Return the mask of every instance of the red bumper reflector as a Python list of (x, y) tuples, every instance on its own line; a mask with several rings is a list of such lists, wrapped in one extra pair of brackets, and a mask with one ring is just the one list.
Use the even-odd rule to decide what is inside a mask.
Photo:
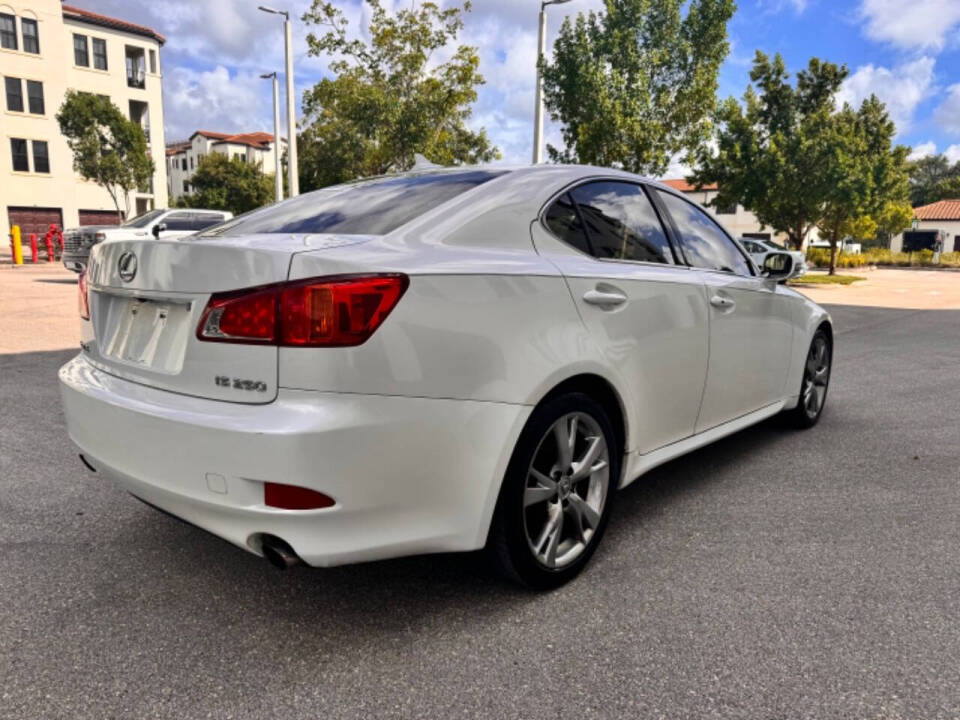
[(267, 482), (264, 486), (264, 502), (267, 506), (281, 509), (298, 510), (304, 510), (319, 509), (333, 506), (336, 503), (334, 499), (322, 493), (310, 489), (282, 484)]

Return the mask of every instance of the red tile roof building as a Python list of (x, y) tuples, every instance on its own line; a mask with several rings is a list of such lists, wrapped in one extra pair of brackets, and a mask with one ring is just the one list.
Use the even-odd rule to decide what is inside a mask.
[(915, 216), (921, 220), (960, 220), (960, 199), (945, 199), (934, 203), (918, 207), (914, 209)]
[(64, 4), (62, 8), (63, 18), (72, 19), (84, 22), (151, 38), (164, 45), (165, 37), (149, 27), (92, 12), (87, 10)]

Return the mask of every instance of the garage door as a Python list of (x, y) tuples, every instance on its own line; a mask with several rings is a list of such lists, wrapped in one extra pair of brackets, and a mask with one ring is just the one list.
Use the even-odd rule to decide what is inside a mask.
[(119, 225), (121, 220), (116, 211), (92, 210), (81, 210), (79, 212), (79, 222), (80, 226), (95, 225)]
[(10, 227), (20, 225), (22, 238), (27, 238), (30, 233), (35, 233), (39, 236), (45, 235), (49, 228), (49, 224), (57, 224), (62, 230), (62, 212), (60, 208), (42, 208), (8, 207), (8, 216)]

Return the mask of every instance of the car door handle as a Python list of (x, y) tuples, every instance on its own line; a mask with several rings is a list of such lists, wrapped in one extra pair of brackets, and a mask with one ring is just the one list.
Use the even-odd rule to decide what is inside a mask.
[(718, 295), (715, 295), (710, 298), (710, 304), (715, 307), (727, 309), (735, 307), (735, 302), (730, 298)]
[(610, 308), (621, 305), (627, 301), (627, 296), (619, 291), (612, 291), (590, 290), (583, 295), (583, 300), (590, 304), (606, 308)]

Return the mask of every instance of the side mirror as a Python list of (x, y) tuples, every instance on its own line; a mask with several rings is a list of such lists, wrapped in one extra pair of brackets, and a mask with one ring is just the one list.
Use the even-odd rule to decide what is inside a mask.
[(778, 282), (783, 282), (793, 276), (794, 272), (794, 260), (793, 256), (785, 252), (771, 252), (765, 256), (761, 275), (767, 279)]
[(155, 238), (159, 238), (161, 232), (167, 229), (166, 223), (160, 222), (155, 224), (152, 229), (152, 233)]

